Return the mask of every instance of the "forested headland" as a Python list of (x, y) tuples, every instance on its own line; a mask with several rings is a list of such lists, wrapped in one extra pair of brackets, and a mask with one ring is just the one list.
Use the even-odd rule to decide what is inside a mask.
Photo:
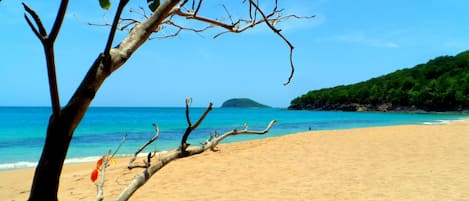
[(289, 109), (324, 110), (361, 111), (417, 111), (440, 112), (452, 111), (465, 112), (469, 111), (469, 51), (465, 51), (455, 56), (441, 56), (431, 60), (424, 64), (419, 64), (412, 68), (398, 70), (392, 73), (354, 84), (310, 91), (303, 95), (292, 100)]

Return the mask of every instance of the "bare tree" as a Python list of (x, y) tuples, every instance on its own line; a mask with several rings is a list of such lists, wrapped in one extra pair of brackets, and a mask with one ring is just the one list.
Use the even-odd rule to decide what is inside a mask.
[[(290, 51), (291, 73), (285, 85), (291, 81), (294, 72), (293, 57), (293, 46), (276, 26), (281, 21), (290, 18), (299, 18), (294, 15), (282, 15), (282, 10), (277, 8), (278, 0), (271, 1), (272, 9), (268, 11), (259, 6), (259, 0), (239, 0), (239, 3), (247, 4), (247, 18), (234, 20), (225, 7), (229, 22), (217, 18), (205, 17), (200, 14), (201, 8), (205, 2), (201, 0), (165, 0), (161, 2), (157, 0), (151, 0), (151, 14), (145, 14), (142, 20), (121, 18), (121, 15), (129, 0), (120, 0), (112, 23), (107, 41), (104, 45), (104, 50), (97, 57), (74, 94), (65, 106), (61, 107), (55, 72), (56, 66), (55, 61), (54, 44), (61, 28), (68, 5), (69, 0), (61, 0), (59, 8), (54, 22), (51, 31), (47, 32), (38, 14), (24, 3), (26, 21), (43, 46), (47, 65), (48, 75), (53, 112), (49, 120), (45, 142), (42, 153), (34, 175), (29, 200), (33, 201), (40, 200), (57, 200), (57, 194), (60, 176), (67, 151), (75, 130), (82, 119), (95, 95), (105, 80), (125, 63), (140, 46), (148, 40), (153, 33), (157, 33), (166, 28), (172, 27), (175, 32), (161, 37), (169, 37), (178, 35), (182, 31), (203, 31), (209, 28), (221, 27), (224, 31), (213, 37), (217, 37), (228, 32), (239, 33), (261, 24), (265, 24), (277, 35), (288, 44)], [(182, 26), (176, 23), (175, 17), (180, 17), (193, 21), (204, 23), (208, 26), (201, 29)], [(120, 27), (130, 29), (128, 35), (113, 48), (115, 34), (119, 26), (119, 21), (124, 26)], [(180, 147), (181, 153), (191, 153), (191, 151), (186, 152), (187, 145), (184, 139), (188, 139), (184, 135)], [(110, 0), (100, 0), (102, 6), (106, 7)]]

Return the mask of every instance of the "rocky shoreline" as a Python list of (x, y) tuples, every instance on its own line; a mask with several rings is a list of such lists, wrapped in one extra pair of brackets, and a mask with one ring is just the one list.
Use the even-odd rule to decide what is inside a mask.
[(423, 113), (432, 112), (465, 113), (469, 113), (469, 108), (461, 108), (463, 107), (455, 108), (443, 108), (433, 109), (416, 107), (415, 105), (409, 106), (394, 105), (390, 103), (386, 103), (377, 105), (370, 104), (348, 103), (342, 103), (340, 104), (293, 104), (288, 107), (289, 110), (304, 110), (327, 111), (339, 111), (362, 112), (404, 112)]

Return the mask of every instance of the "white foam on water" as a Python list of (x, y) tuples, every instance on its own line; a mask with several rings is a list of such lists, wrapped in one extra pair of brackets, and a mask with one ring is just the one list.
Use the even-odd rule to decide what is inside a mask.
[(437, 120), (429, 122), (424, 122), (421, 124), (428, 125), (444, 125), (449, 124), (453, 122), (459, 122), (469, 120), (469, 118), (459, 118), (461, 119), (451, 120)]
[(19, 161), (21, 162), (8, 163), (4, 163), (0, 164), (0, 171), (3, 170), (19, 169), (24, 168), (29, 168), (36, 167), (37, 165), (37, 163), (35, 162)]

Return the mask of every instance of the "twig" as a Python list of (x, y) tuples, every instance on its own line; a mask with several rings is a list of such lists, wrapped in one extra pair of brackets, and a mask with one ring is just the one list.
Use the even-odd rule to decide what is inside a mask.
[[(151, 144), (156, 140), (158, 139), (159, 135), (159, 127), (157, 126), (158, 125), (154, 123), (152, 124), (155, 130), (155, 135), (138, 149), (134, 154), (132, 158), (130, 160), (128, 167), (128, 169), (132, 169), (138, 167), (142, 167), (146, 168), (148, 166), (134, 165), (133, 163), (136, 159), (139, 153), (143, 151), (147, 146)], [(148, 159), (147, 163), (151, 162)]]
[(272, 120), (267, 126), (264, 130), (258, 131), (252, 131), (248, 130), (247, 124), (244, 125), (242, 130), (232, 129), (234, 130), (225, 133), (219, 136), (211, 137), (212, 139), (207, 140), (205, 144), (207, 145), (205, 146), (209, 146), (212, 151), (217, 151), (216, 148), (217, 145), (224, 139), (230, 136), (232, 136), (242, 134), (250, 134), (261, 135), (266, 133), (269, 132), (273, 125), (277, 122), (276, 120)]
[(125, 142), (128, 135), (127, 133), (125, 134), (124, 135), (120, 143), (114, 152), (112, 153), (111, 158), (113, 158), (118, 152), (122, 146)]
[(193, 126), (192, 124), (189, 115), (189, 107), (191, 100), (192, 99), (186, 99), (186, 118), (188, 125), (188, 126), (185, 132), (182, 137), (180, 147), (179, 149), (184, 153), (189, 145), (186, 141), (193, 130), (195, 130), (201, 123), (212, 109), (213, 103), (210, 103), (209, 105), (201, 116), (198, 120)]
[(223, 7), (225, 11), (228, 16), (228, 17), (233, 25), (234, 23), (233, 19), (230, 13), (224, 4), (222, 4), (222, 8)]
[[(289, 46), (289, 53), (290, 73), (286, 82), (282, 83), (287, 86), (292, 80), (295, 72), (294, 55), (294, 45), (281, 33), (281, 29), (276, 28), (277, 23), (290, 18), (311, 18), (315, 16), (301, 17), (303, 16), (292, 15), (282, 16), (283, 9), (278, 9), (278, 0), (275, 0), (273, 9), (267, 14), (259, 5), (259, 0), (244, 0), (243, 3), (248, 2), (249, 4), (249, 8), (248, 13), (249, 19), (244, 19), (240, 18), (236, 22), (233, 18), (231, 14), (224, 4), (222, 6), (230, 22), (229, 24), (215, 18), (206, 17), (198, 15), (204, 0), (193, 0), (191, 8), (186, 8), (184, 7), (188, 0), (185, 0), (180, 2), (178, 6), (174, 7), (168, 15), (169, 19), (160, 24), (163, 25), (175, 27), (174, 33), (158, 35), (156, 38), (165, 38), (176, 37), (183, 31), (191, 31), (197, 33), (205, 31), (211, 28), (218, 27), (225, 29), (226, 30), (216, 34), (212, 38), (217, 38), (222, 35), (228, 33), (241, 33), (258, 25), (264, 23)], [(171, 19), (174, 15), (186, 18), (186, 19), (200, 21), (208, 24), (208, 26), (201, 28), (194, 28), (178, 25)], [(133, 25), (141, 24), (139, 20), (128, 18), (120, 20), (129, 22), (120, 28), (122, 31)], [(143, 10), (143, 14), (131, 9), (131, 11), (139, 14), (147, 19), (150, 17), (145, 14), (145, 10), (141, 8)], [(158, 27), (151, 31), (154, 32), (158, 32), (165, 27)], [(261, 19), (257, 19), (258, 13), (261, 17)]]
[(107, 154), (103, 156), (102, 157), (102, 164), (99, 170), (101, 176), (99, 182), (95, 183), (95, 185), (97, 189), (96, 201), (102, 201), (104, 198), (104, 185), (106, 168), (107, 168), (110, 159), (111, 151), (110, 149)]
[(157, 37), (157, 38), (162, 39), (178, 36), (182, 31), (191, 31), (195, 33), (199, 33), (207, 30), (214, 27), (215, 26), (209, 25), (205, 27), (200, 29), (190, 28), (184, 27), (175, 23), (172, 21), (167, 21), (163, 23), (170, 26), (172, 26), (178, 30), (174, 32), (174, 33)]
[(101, 166), (99, 170), (101, 177), (99, 181), (100, 182), (95, 183), (97, 189), (97, 193), (96, 200), (98, 201), (102, 201), (104, 198), (104, 185), (106, 168), (109, 166), (109, 161), (113, 159), (116, 154), (117, 154), (121, 147), (125, 142), (126, 140), (127, 135), (126, 133), (123, 137), (123, 138), (114, 152), (113, 153), (110, 149), (106, 155), (102, 156), (102, 162)]
[(38, 28), (37, 30), (35, 26), (34, 26), (29, 18), (26, 14), (24, 16), (28, 24), (33, 31), (41, 42), (46, 39), (42, 38), (47, 36), (47, 33), (43, 24), (40, 18), (34, 10), (33, 10), (23, 2), (22, 4), (25, 10), (33, 19), (35, 21)]
[[(284, 85), (288, 85), (291, 81), (292, 80), (295, 69), (295, 67), (293, 61), (293, 53), (294, 47), (291, 43), (284, 35), (280, 33), (282, 31), (279, 29), (275, 28), (273, 24), (270, 22), (269, 22), (268, 18), (264, 13), (259, 7), (253, 0), (250, 0), (250, 2), (255, 9), (261, 14), (264, 19), (265, 22), (272, 31), (276, 34), (282, 39), (283, 39), (285, 43), (289, 46), (290, 50), (290, 60), (291, 72), (289, 77), (288, 78), (287, 82), (284, 83)], [(276, 12), (278, 3), (277, 0), (275, 1), (275, 5), (274, 12), (275, 10)]]

